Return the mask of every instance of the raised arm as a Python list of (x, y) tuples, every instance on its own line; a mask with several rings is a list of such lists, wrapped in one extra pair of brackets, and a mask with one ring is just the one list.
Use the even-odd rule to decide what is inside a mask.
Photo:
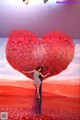
[(48, 73), (45, 75), (44, 76), (41, 72), (40, 74), (43, 78), (44, 77), (48, 76), (50, 73)]
[(30, 71), (23, 71), (23, 73), (32, 73), (36, 71), (34, 70)]

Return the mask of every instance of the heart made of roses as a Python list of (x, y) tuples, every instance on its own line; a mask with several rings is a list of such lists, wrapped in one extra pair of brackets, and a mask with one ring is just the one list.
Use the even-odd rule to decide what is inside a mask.
[(74, 55), (74, 44), (71, 38), (65, 34), (60, 32), (53, 32), (47, 33), (47, 34), (43, 36), (42, 40), (40, 40), (31, 32), (24, 30), (16, 30), (12, 31), (8, 39), (8, 41), (6, 47), (6, 57), (10, 65), (15, 69), (22, 73), (28, 77), (33, 79), (33, 74), (23, 73), (23, 71), (30, 71), (35, 69), (40, 66), (43, 68), (43, 69), (42, 73), (45, 74), (50, 73), (50, 75), (44, 78), (44, 79), (58, 74), (64, 70), (65, 70), (72, 60)]

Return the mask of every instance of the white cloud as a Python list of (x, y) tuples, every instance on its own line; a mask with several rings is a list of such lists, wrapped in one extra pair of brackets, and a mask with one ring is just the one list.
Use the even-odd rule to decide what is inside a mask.
[(0, 65), (4, 67), (0, 68), (0, 71), (8, 71), (6, 70), (10, 71), (8, 70), (12, 71), (13, 69), (9, 64), (6, 59), (2, 59), (4, 60), (0, 60)]
[(75, 47), (75, 52), (80, 54), (80, 44), (76, 44)]
[(67, 69), (65, 70), (66, 72), (66, 74), (75, 74), (76, 70), (78, 72), (80, 69), (80, 64), (76, 64), (72, 62), (71, 62)]
[(80, 59), (80, 44), (76, 44), (75, 47), (75, 55), (79, 57)]
[(9, 74), (3, 74), (5, 75), (0, 75), (0, 80), (11, 80), (15, 81), (16, 79), (16, 81), (21, 80), (25, 81), (23, 80), (29, 80), (29, 78), (21, 74), (19, 75), (9, 75), (11, 74), (7, 75)]
[(0, 79), (8, 79), (11, 80), (9, 79), (14, 80), (27, 80), (28, 78), (24, 75), (13, 68), (11, 66), (7, 61), (6, 59), (2, 59), (4, 60), (0, 60), (0, 67), (2, 65), (4, 67), (0, 68)]
[(6, 61), (6, 59), (2, 59), (1, 61), (0, 59), (0, 64), (4, 64)]

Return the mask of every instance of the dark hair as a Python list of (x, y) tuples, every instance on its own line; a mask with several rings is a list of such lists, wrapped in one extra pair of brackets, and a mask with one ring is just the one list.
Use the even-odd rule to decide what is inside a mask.
[[(43, 70), (41, 66), (40, 66), (36, 68), (37, 72), (41, 67), (41, 72), (40, 70), (41, 74)], [(40, 74), (39, 77), (41, 80), (42, 82), (42, 76)]]
[(42, 67), (40, 66), (36, 68), (37, 72), (41, 67), (41, 71), (39, 72), (42, 72)]

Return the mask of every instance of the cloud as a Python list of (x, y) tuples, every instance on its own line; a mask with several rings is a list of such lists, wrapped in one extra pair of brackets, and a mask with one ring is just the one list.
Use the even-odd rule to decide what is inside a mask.
[(4, 47), (6, 45), (7, 39), (8, 38), (0, 38), (0, 47)]
[(15, 74), (20, 73), (16, 70), (14, 70), (14, 68), (7, 62), (6, 58), (2, 60), (0, 60), (0, 67), (1, 65), (0, 70), (0, 74)]
[(75, 55), (80, 58), (80, 44), (76, 44), (75, 47)]
[(8, 63), (6, 59), (2, 59), (4, 60), (0, 60), (0, 66), (3, 66), (1, 67), (0, 67), (0, 71), (1, 71), (14, 70), (12, 68)]
[(71, 75), (69, 74), (74, 75), (78, 75), (79, 76), (80, 64), (76, 64), (72, 62), (71, 62), (69, 66), (66, 70), (66, 75)]
[(0, 80), (15, 80), (13, 81), (17, 80), (16, 81), (21, 80), (25, 81), (23, 80), (28, 80), (30, 79), (25, 76), (21, 74), (19, 75), (9, 75), (11, 74), (7, 75), (9, 74), (3, 74), (5, 75), (0, 75)]
[(3, 66), (1, 67), (0, 68), (0, 79), (4, 79), (13, 80), (27, 80), (28, 78), (24, 75), (18, 71), (11, 67), (11, 65), (7, 62), (6, 58), (2, 60), (0, 60), (0, 66)]
[(0, 68), (0, 71), (4, 72), (8, 72), (9, 70), (10, 74), (12, 70), (13, 72), (13, 68), (8, 64), (7, 64), (5, 65), (3, 66), (5, 67)]
[(73, 62), (76, 64), (80, 64), (80, 42), (78, 45), (78, 42), (75, 46), (75, 52)]
[(6, 61), (6, 59), (2, 59), (4, 60), (0, 60), (0, 64), (4, 64)]

